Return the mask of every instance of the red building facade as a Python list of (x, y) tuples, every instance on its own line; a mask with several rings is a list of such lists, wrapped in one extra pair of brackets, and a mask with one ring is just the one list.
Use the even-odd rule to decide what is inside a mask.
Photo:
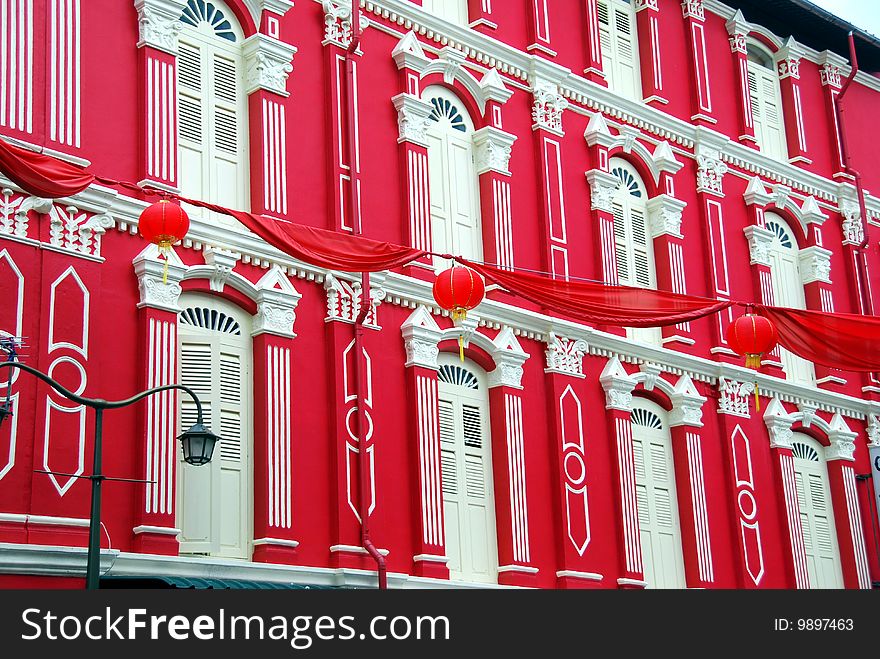
[[(193, 228), (165, 263), (136, 233), (147, 198), (97, 184), (69, 200), (32, 198), (0, 174), (0, 330), (26, 339), (21, 359), (85, 395), (117, 400), (149, 387), (181, 381), (205, 400), (208, 425), (222, 437), (210, 466), (185, 466), (175, 436), (194, 419), (191, 404), (170, 392), (106, 416), (104, 462), (106, 475), (147, 481), (105, 484), (101, 565), (107, 577), (222, 577), (311, 584), (372, 585), (377, 567), (361, 544), (362, 510), (368, 509), (371, 538), (386, 559), (391, 587), (499, 585), (553, 588), (869, 588), (880, 576), (867, 451), (880, 441), (880, 380), (812, 364), (779, 348), (755, 376), (725, 344), (729, 313), (657, 330), (584, 327), (490, 286), (485, 303), (457, 325), (432, 302), (431, 286), (441, 258), (373, 275), (362, 351), (355, 351), (355, 323), (363, 292), (359, 273), (328, 272), (280, 253), (227, 217), (189, 207)], [(843, 39), (818, 48), (750, 21), (750, 3), (659, 0), (369, 0), (361, 3), (361, 41), (354, 54), (348, 1), (230, 0), (0, 0), (0, 134), (11, 142), (85, 165), (100, 174), (278, 218), (567, 278), (828, 311), (873, 313), (880, 200), (869, 193), (863, 225), (853, 179), (845, 170), (832, 104), (850, 70)], [(89, 472), (94, 418), (21, 372), (6, 382), (15, 414), (0, 426), (0, 586), (75, 586), (85, 565)], [(880, 81), (860, 71), (847, 100), (852, 155), (869, 191), (879, 186), (870, 138)], [(365, 375), (366, 438), (356, 431), (358, 371)], [(819, 27), (792, 1), (792, 29)]]

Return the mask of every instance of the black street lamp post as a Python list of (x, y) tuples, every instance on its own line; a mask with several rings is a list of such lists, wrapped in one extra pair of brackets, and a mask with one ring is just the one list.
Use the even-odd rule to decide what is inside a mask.
[[(195, 466), (210, 463), (214, 447), (219, 438), (204, 426), (201, 401), (191, 389), (183, 385), (173, 384), (152, 388), (122, 401), (111, 401), (82, 397), (70, 391), (42, 372), (16, 361), (0, 362), (0, 368), (18, 368), (44, 381), (61, 395), (73, 402), (92, 408), (95, 412), (93, 472), (90, 476), (75, 476), (91, 480), (92, 486), (86, 577), (86, 589), (99, 589), (101, 487), (104, 480), (113, 480), (131, 482), (144, 482), (134, 479), (106, 477), (102, 472), (102, 444), (103, 414), (105, 410), (127, 407), (149, 396), (162, 391), (177, 389), (187, 393), (195, 402), (197, 410), (197, 422), (177, 438), (181, 441), (185, 461)], [(0, 406), (0, 424), (11, 412), (8, 400)], [(11, 378), (9, 379), (7, 393), (11, 389)], [(14, 358), (14, 353), (10, 353), (10, 357)]]

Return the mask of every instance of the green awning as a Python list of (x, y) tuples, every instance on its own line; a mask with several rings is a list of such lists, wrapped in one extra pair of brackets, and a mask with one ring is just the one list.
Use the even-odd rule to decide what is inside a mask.
[(335, 586), (320, 586), (300, 584), (289, 582), (274, 582), (232, 579), (200, 578), (158, 575), (150, 577), (107, 576), (100, 579), (100, 589), (133, 589), (140, 588), (153, 589), (157, 588), (196, 589), (313, 589), (319, 590), (340, 588)]

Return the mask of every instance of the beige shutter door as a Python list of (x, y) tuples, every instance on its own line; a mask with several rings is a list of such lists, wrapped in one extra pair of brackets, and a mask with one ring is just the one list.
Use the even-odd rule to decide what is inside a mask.
[(671, 437), (663, 419), (665, 415), (660, 408), (652, 404), (639, 402), (640, 407), (634, 408), (632, 427), (637, 503), (643, 561), (646, 582), (650, 588), (685, 588), (684, 568), (672, 454)]
[(614, 237), (615, 237), (615, 251), (617, 275), (619, 284), (629, 286), (634, 285), (631, 276), (632, 269), (630, 263), (630, 252), (628, 240), (628, 231), (624, 207), (620, 202), (614, 201), (612, 205)]
[(467, 0), (423, 0), (422, 7), (427, 11), (450, 22), (460, 25), (468, 25), (468, 11)]
[(243, 208), (247, 206), (244, 183), (247, 173), (245, 167), (247, 161), (246, 146), (246, 113), (243, 108), (243, 95), (239, 87), (240, 67), (238, 59), (225, 53), (213, 52), (211, 78), (213, 92), (211, 113), (212, 119), (212, 140), (213, 146), (211, 163), (212, 199), (217, 199), (219, 204), (234, 208)]
[(438, 253), (453, 253), (452, 236), (452, 220), (453, 212), (450, 186), (447, 173), (449, 169), (449, 161), (448, 146), (444, 134), (440, 131), (431, 130), (428, 134), (428, 156), (429, 186), (431, 213), (431, 231), (433, 250)]
[(614, 40), (615, 72), (613, 89), (623, 95), (641, 101), (640, 86), (637, 63), (637, 48), (635, 37), (634, 17), (628, 5), (621, 6), (614, 7)]
[(811, 439), (797, 440), (793, 446), (795, 473), (795, 482), (811, 588), (843, 588), (839, 551), (836, 536), (826, 465), (822, 457), (821, 447)]
[[(249, 332), (231, 316), (219, 311), (217, 301), (201, 296), (198, 302), (186, 307), (181, 314), (180, 331), (180, 377), (182, 384), (192, 387), (203, 403), (206, 425), (221, 437), (209, 465), (194, 467), (179, 460), (180, 484), (178, 491), (178, 509), (181, 515), (181, 551), (185, 553), (203, 553), (232, 558), (250, 558), (252, 495), (250, 457), (250, 424), (249, 417), (251, 372)], [(187, 428), (196, 422), (195, 406), (187, 396), (181, 396), (181, 428)]]
[(783, 124), (780, 92), (778, 81), (772, 72), (754, 62), (748, 62), (748, 83), (755, 134), (759, 146), (762, 152), (777, 159), (786, 159), (787, 153)]
[(181, 192), (186, 196), (202, 199), (208, 197), (208, 173), (205, 164), (208, 158), (208, 145), (206, 132), (204, 128), (205, 116), (205, 92), (203, 83), (207, 78), (203, 47), (180, 40), (177, 60), (178, 70), (179, 153), (180, 181)]
[(616, 60), (613, 42), (610, 9), (606, 1), (601, 0), (597, 0), (597, 9), (599, 29), (600, 47), (603, 70), (607, 82), (610, 88), (615, 89), (616, 80), (614, 68)]
[(441, 472), (444, 509), (446, 549), (451, 578), (492, 584), (497, 581), (497, 546), (488, 423), (488, 400), (485, 384), (479, 381), (470, 369), (454, 364), (442, 364), (439, 380), (439, 421), (441, 445)]

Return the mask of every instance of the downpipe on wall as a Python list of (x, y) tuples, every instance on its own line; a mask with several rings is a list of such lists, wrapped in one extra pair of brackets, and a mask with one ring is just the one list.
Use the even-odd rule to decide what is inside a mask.
[(835, 99), (834, 108), (837, 120), (837, 126), (843, 161), (844, 171), (854, 178), (857, 192), (863, 236), (861, 241), (854, 249), (858, 270), (861, 313), (865, 315), (872, 315), (867, 271), (866, 250), (868, 243), (867, 213), (861, 173), (850, 165), (851, 157), (845, 127), (842, 103), (859, 69), (853, 31), (848, 34), (851, 65), (851, 71), (840, 92)]
[[(361, 544), (377, 565), (379, 589), (387, 589), (387, 573), (385, 560), (371, 540), (369, 526), (371, 491), (369, 485), (369, 468), (366, 443), (369, 424), (366, 411), (365, 394), (367, 387), (367, 376), (363, 360), (363, 346), (364, 326), (371, 308), (370, 272), (363, 272), (360, 309), (355, 320), (354, 370), (356, 391), (358, 450), (359, 505), (361, 523)], [(351, 0), (351, 42), (345, 53), (346, 93), (346, 120), (350, 182), (349, 191), (349, 206), (354, 235), (361, 235), (359, 193), (359, 176), (356, 145), (355, 63), (361, 37), (359, 0)]]

